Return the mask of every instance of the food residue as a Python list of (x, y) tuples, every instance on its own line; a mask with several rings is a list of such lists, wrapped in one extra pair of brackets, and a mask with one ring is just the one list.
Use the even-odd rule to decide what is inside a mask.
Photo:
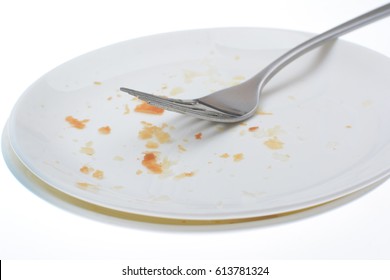
[(87, 122), (89, 122), (89, 119), (79, 120), (71, 116), (68, 116), (64, 119), (73, 127), (79, 129), (84, 129)]
[(100, 180), (104, 178), (104, 172), (100, 170), (96, 170), (92, 175), (93, 177)]
[(126, 115), (130, 113), (130, 109), (128, 105), (126, 104), (124, 107), (124, 113), (122, 114)]
[(180, 179), (188, 177), (193, 177), (195, 174), (195, 172), (184, 172), (180, 174), (175, 176), (176, 179)]
[(80, 172), (84, 174), (89, 174), (92, 170), (93, 172), (93, 169), (89, 167), (84, 165), (84, 167), (83, 165), (80, 169)]
[(110, 126), (105, 126), (100, 128), (99, 127), (98, 132), (103, 135), (107, 135), (111, 133), (111, 129)]
[(254, 131), (258, 130), (260, 128), (257, 126), (253, 126), (255, 127), (249, 127), (248, 130), (249, 131), (253, 132)]
[(137, 170), (136, 173), (136, 175), (140, 175), (144, 172), (141, 170)]
[(147, 139), (156, 138), (159, 143), (162, 144), (169, 142), (171, 138), (170, 137), (169, 133), (165, 132), (164, 129), (168, 126), (165, 124), (163, 124), (159, 127), (146, 122), (142, 122), (143, 126), (144, 126), (142, 130), (140, 130), (138, 135), (140, 139), (147, 140)]
[(95, 151), (92, 146), (93, 144), (93, 142), (91, 141), (89, 142), (87, 142), (84, 147), (81, 147), (80, 152), (85, 154), (91, 156), (95, 153)]
[(180, 152), (184, 152), (188, 150), (187, 149), (181, 145), (179, 143), (178, 148)]
[(237, 162), (238, 162), (244, 159), (244, 155), (242, 153), (238, 153), (238, 154), (233, 155), (234, 161)]
[(195, 135), (194, 137), (196, 137), (194, 138), (198, 140), (202, 139), (202, 133), (200, 132), (196, 134)]
[(284, 143), (279, 140), (275, 135), (273, 138), (271, 138), (264, 142), (265, 145), (270, 149), (275, 150), (282, 149), (284, 145)]
[(96, 85), (102, 85), (102, 82), (96, 81), (93, 83)]
[(144, 158), (142, 161), (142, 165), (144, 166), (150, 171), (155, 174), (161, 174), (163, 171), (162, 164), (157, 162), (157, 157), (155, 153), (151, 152), (147, 152), (144, 154)]
[(345, 128), (352, 128), (352, 126), (350, 125), (346, 125)]
[(223, 153), (225, 154), (221, 154), (220, 157), (223, 158), (228, 158), (231, 156), (227, 153)]
[(136, 112), (144, 113), (149, 114), (160, 115), (164, 113), (164, 109), (151, 105), (145, 102), (142, 102), (142, 103), (136, 106), (134, 110)]
[(273, 115), (273, 113), (269, 112), (265, 112), (261, 110), (258, 110), (257, 113), (259, 115)]
[(148, 141), (145, 146), (150, 149), (157, 149), (159, 146), (160, 145), (156, 142), (152, 141)]

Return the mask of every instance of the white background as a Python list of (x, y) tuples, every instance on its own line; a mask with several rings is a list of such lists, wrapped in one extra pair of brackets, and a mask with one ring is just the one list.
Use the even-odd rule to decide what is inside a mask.
[[(117, 217), (76, 207), (65, 202), (55, 205), (42, 195), (35, 194), (18, 181), (9, 170), (4, 160), (0, 158), (0, 259), (135, 259), (142, 260), (163, 259), (221, 259), (390, 259), (390, 181), (328, 205), (293, 215), (241, 224), (212, 226), (182, 226), (158, 224)], [(0, 125), (3, 129), (14, 104), (26, 88), (38, 78), (58, 65), (83, 53), (124, 40), (164, 32), (189, 29), (240, 26), (271, 27), (318, 33), (387, 2), (376, 0), (306, 0), (284, 1), (216, 0), (176, 1), (172, 0), (104, 1), (69, 0), (65, 1), (14, 1), (0, 1), (0, 79), (1, 83), (0, 104)], [(344, 39), (370, 48), (390, 57), (390, 17), (345, 36)]]

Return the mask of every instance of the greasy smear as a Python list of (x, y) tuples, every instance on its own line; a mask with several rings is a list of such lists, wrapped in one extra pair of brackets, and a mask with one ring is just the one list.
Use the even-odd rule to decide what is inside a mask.
[(145, 102), (142, 102), (142, 103), (135, 107), (134, 111), (137, 112), (149, 114), (160, 115), (164, 113), (164, 109), (153, 106)]
[(85, 128), (85, 124), (90, 120), (87, 119), (83, 120), (79, 120), (71, 116), (68, 116), (64, 119), (73, 127), (79, 129), (83, 129)]

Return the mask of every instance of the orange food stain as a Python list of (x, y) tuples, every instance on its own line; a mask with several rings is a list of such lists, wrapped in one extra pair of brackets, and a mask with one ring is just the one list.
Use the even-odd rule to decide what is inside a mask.
[(134, 111), (137, 112), (151, 114), (160, 115), (164, 113), (164, 109), (157, 107), (156, 107), (145, 102), (142, 102), (142, 103), (135, 107)]
[(111, 129), (110, 126), (106, 126), (99, 128), (98, 131), (100, 134), (107, 135), (111, 133)]
[(85, 128), (85, 124), (89, 121), (88, 119), (82, 120), (81, 121), (71, 116), (67, 116), (65, 119), (71, 126), (78, 129), (82, 129)]
[(157, 162), (157, 157), (155, 153), (151, 152), (146, 152), (142, 161), (142, 165), (144, 166), (150, 171), (155, 174), (161, 174), (163, 171), (162, 165), (161, 164)]
[(252, 132), (258, 130), (259, 127), (257, 126), (252, 127), (248, 128), (248, 130)]
[(167, 132), (163, 131), (167, 124), (163, 124), (161, 127), (155, 126), (149, 123), (145, 122), (143, 122), (144, 127), (141, 131), (140, 129), (138, 136), (140, 136), (138, 137), (144, 140), (149, 139), (155, 137), (159, 143), (164, 144), (162, 143), (166, 143), (170, 141), (170, 136)]
[(200, 131), (199, 133), (195, 134), (195, 139), (199, 139), (198, 140), (202, 139), (202, 134)]
[(159, 146), (159, 144), (153, 141), (148, 141), (145, 146), (150, 149), (157, 149)]

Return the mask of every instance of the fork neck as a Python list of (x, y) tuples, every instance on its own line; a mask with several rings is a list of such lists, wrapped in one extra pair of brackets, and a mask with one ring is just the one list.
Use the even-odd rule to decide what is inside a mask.
[(371, 11), (346, 22), (316, 36), (300, 44), (287, 52), (275, 60), (260, 72), (253, 77), (252, 79), (258, 82), (260, 90), (266, 85), (271, 78), (287, 65), (304, 54), (340, 36), (390, 15), (390, 3), (389, 3)]

